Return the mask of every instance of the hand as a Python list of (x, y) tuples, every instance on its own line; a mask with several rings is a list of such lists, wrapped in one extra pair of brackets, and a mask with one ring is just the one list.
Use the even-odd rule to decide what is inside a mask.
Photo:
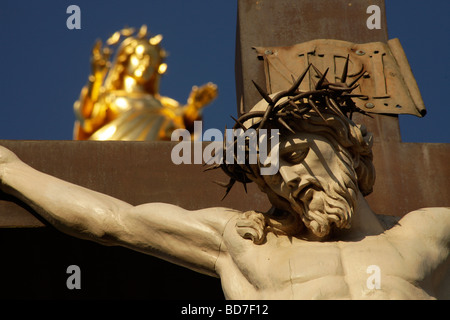
[(210, 82), (200, 87), (194, 86), (189, 97), (188, 102), (189, 105), (193, 105), (197, 108), (201, 108), (206, 105), (208, 104), (217, 97), (218, 92), (217, 87), (216, 85)]
[(0, 146), (0, 181), (2, 181), (4, 169), (8, 164), (20, 161), (19, 159), (13, 152), (6, 148), (2, 146)]
[(110, 64), (109, 59), (111, 55), (111, 50), (107, 47), (102, 49), (102, 44), (101, 40), (97, 40), (92, 50), (91, 55), (91, 66), (92, 72), (94, 75), (99, 74), (104, 75), (109, 67)]

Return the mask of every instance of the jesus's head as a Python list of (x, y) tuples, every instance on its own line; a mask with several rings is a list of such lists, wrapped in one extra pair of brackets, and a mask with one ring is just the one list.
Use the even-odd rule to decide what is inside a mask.
[(308, 121), (285, 121), (294, 130), (294, 134), (280, 127), (279, 164), (279, 171), (273, 175), (258, 175), (259, 170), (251, 170), (255, 174), (249, 176), (269, 198), (274, 207), (273, 214), (290, 215), (294, 224), (289, 226), (290, 233), (299, 231), (303, 225), (311, 230), (316, 236), (323, 237), (329, 234), (333, 228), (349, 228), (359, 190), (364, 195), (369, 194), (372, 190), (375, 177), (374, 168), (372, 164), (371, 141), (371, 135), (367, 133), (363, 127), (357, 126), (343, 120), (335, 115), (323, 113), (324, 120), (318, 116), (310, 116)]
[[(344, 114), (346, 109), (352, 111), (352, 99), (327, 88), (327, 89), (304, 93), (296, 92), (294, 98), (287, 97), (274, 101), (267, 97), (255, 106), (248, 114), (257, 115), (239, 123), (241, 127), (254, 128), (259, 126), (267, 113), (264, 129), (279, 129), (279, 171), (272, 175), (263, 175), (259, 173), (261, 164), (225, 168), (228, 173), (238, 172), (237, 180), (243, 182), (253, 181), (266, 193), (273, 207), (269, 215), (269, 224), (274, 231), (296, 236), (307, 228), (316, 236), (322, 238), (330, 234), (333, 229), (349, 228), (359, 192), (364, 196), (371, 193), (375, 178), (375, 173), (372, 161), (372, 135), (366, 131), (365, 126), (357, 125)], [(274, 110), (271, 114), (265, 112), (269, 107)], [(245, 179), (238, 178), (245, 172)]]

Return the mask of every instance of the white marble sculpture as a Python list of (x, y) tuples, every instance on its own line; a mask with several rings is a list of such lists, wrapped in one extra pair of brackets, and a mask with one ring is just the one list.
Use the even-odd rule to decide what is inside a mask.
[[(426, 208), (411, 212), (402, 218), (397, 225), (385, 231), (363, 196), (370, 193), (374, 182), (370, 134), (362, 127), (332, 111), (332, 106), (319, 112), (313, 106), (299, 118), (293, 116), (280, 125), (279, 173), (269, 176), (262, 176), (248, 166), (253, 173), (247, 175), (247, 179), (254, 181), (267, 195), (274, 207), (268, 212), (242, 212), (221, 207), (190, 211), (169, 204), (155, 203), (134, 206), (109, 196), (66, 182), (33, 169), (6, 148), (0, 147), (0, 172), (1, 190), (17, 197), (31, 206), (50, 223), (67, 234), (109, 245), (118, 245), (142, 252), (220, 279), (226, 299), (450, 299), (449, 259), (450, 231), (450, 208)], [(267, 105), (298, 104), (292, 108), (301, 109), (303, 103), (310, 103), (301, 99), (272, 99), (267, 97), (252, 110), (257, 112), (266, 110)], [(321, 102), (312, 100), (314, 105)]]

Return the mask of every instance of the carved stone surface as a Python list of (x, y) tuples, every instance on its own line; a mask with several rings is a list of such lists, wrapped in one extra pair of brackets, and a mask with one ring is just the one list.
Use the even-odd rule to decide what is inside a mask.
[(378, 5), (382, 13), (386, 11), (384, 0), (342, 1), (335, 1), (331, 7), (328, 0), (313, 0), (300, 1), (286, 0), (268, 1), (238, 0), (238, 18), (236, 50), (236, 84), (238, 113), (242, 110), (249, 111), (259, 100), (252, 85), (251, 80), (263, 85), (265, 80), (263, 62), (257, 60), (253, 47), (283, 47), (318, 39), (335, 39), (354, 43), (383, 42), (388, 41), (386, 18), (384, 14), (382, 15), (381, 28), (370, 30), (365, 27), (367, 18), (366, 11), (369, 5)]
[[(389, 40), (387, 44), (382, 42), (377, 42), (362, 44), (357, 44), (339, 40), (319, 39), (287, 47), (255, 47), (256, 52), (265, 62), (266, 87), (269, 93), (277, 92), (288, 88), (292, 83), (292, 77), (297, 78), (309, 64), (313, 64), (323, 72), (328, 68), (328, 78), (333, 82), (340, 79), (347, 56), (349, 56), (348, 75), (348, 82), (355, 81), (362, 77), (358, 82), (359, 86), (353, 93), (365, 95), (354, 100), (357, 106), (366, 112), (393, 114), (410, 114), (422, 117), (426, 112), (423, 101), (405, 55), (398, 39)], [(312, 90), (319, 78), (311, 76), (305, 79), (299, 89), (303, 90)]]

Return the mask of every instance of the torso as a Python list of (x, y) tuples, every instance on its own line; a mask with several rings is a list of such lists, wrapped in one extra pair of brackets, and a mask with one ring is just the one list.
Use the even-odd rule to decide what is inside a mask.
[[(411, 267), (427, 257), (404, 256), (397, 246), (395, 237), (390, 237), (389, 231), (377, 236), (369, 236), (359, 241), (342, 241), (314, 242), (268, 233), (266, 242), (260, 245), (256, 245), (238, 235), (234, 227), (234, 223), (229, 223), (224, 234), (224, 242), (227, 252), (221, 256), (217, 265), (225, 296), (229, 299), (434, 299), (419, 286), (419, 282), (426, 276), (421, 268)], [(369, 280), (376, 277), (372, 266), (378, 267), (380, 288), (376, 288), (375, 283)]]
[(114, 91), (106, 92), (102, 97), (101, 103), (103, 103), (109, 107), (113, 112), (119, 114), (131, 110), (140, 110), (152, 108), (157, 109), (164, 108), (160, 101), (153, 96), (149, 94), (136, 92), (137, 93), (131, 93), (120, 90), (116, 90)]
[(91, 135), (90, 140), (149, 140), (149, 141), (169, 139), (172, 133), (175, 129), (184, 128), (182, 116), (180, 112), (181, 108), (176, 107), (171, 99), (165, 98), (161, 101), (149, 94), (145, 93), (128, 93), (118, 90), (106, 93), (102, 97), (101, 103), (96, 104), (98, 108), (107, 106), (105, 123)]

